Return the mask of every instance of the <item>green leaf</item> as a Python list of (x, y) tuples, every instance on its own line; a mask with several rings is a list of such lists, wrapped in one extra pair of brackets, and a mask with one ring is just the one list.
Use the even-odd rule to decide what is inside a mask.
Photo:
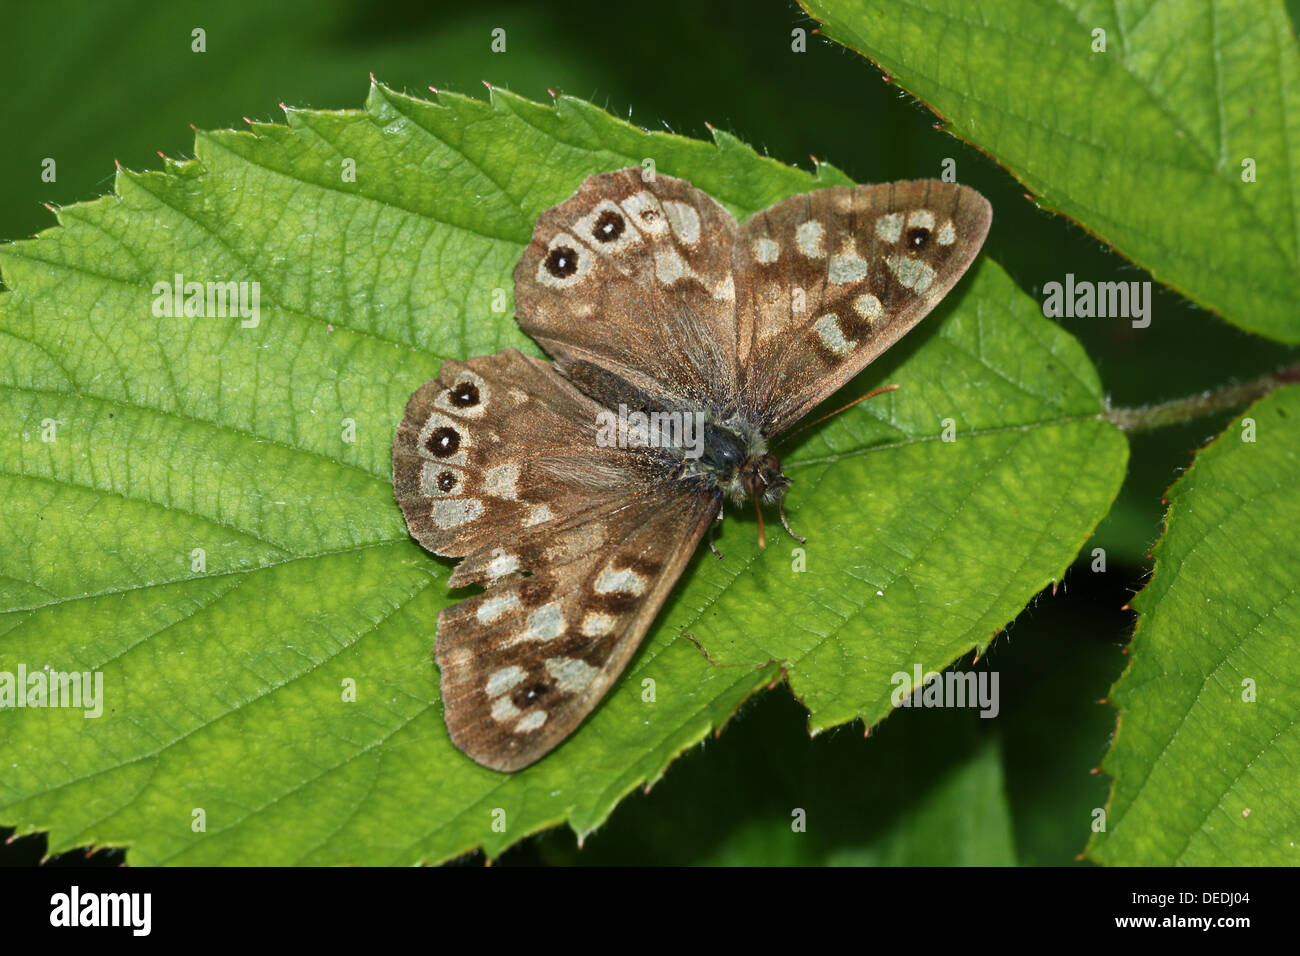
[(556, 832), (539, 842), (547, 862), (609, 866), (635, 859), (649, 865), (1010, 865), (1016, 854), (994, 720), (982, 720), (973, 709), (904, 709), (868, 738), (852, 727), (809, 740), (802, 726), (806, 712), (786, 693), (779, 691), (749, 707), (717, 742), (687, 758), (650, 795), (630, 799), (609, 823), (578, 848), (571, 836)]
[[(861, 716), (873, 724), (888, 714), (894, 672), (939, 668), (986, 642), (1067, 565), (1115, 496), (1127, 456), (1123, 435), (1101, 420), (1102, 394), (1088, 358), (993, 264), (985, 261), (924, 324), (837, 401), (891, 378), (904, 388), (804, 435), (788, 457), (791, 522), (809, 537), (806, 572), (796, 573), (788, 541), (760, 553), (749, 517), (732, 515), (720, 542), (728, 560), (698, 555), (626, 675), (576, 736), (542, 762), (510, 777), (477, 767), (447, 742), (430, 652), (449, 567), (410, 542), (392, 497), (388, 446), (407, 397), (447, 357), (463, 358), (513, 345), (538, 354), (507, 312), (492, 311), (539, 212), (568, 196), (587, 175), (655, 158), (660, 172), (689, 178), (741, 215), (843, 177), (825, 165), (813, 176), (762, 157), (724, 133), (711, 144), (636, 129), (575, 98), (545, 107), (497, 90), (488, 103), (448, 94), (429, 104), (373, 85), (365, 112), (288, 111), (288, 125), (197, 135), (195, 160), (155, 173), (118, 172), (115, 196), (60, 210), (60, 228), (0, 250), (8, 293), (0, 296), (0, 421), (19, 423), (0, 438), (0, 670), (102, 671), (105, 713), (91, 720), (72, 710), (9, 710), (0, 740), (0, 818), (22, 832), (50, 828), (50, 852), (87, 843), (129, 845), (131, 863), (404, 863), (443, 860), (482, 846), (491, 856), (530, 833), (566, 821), (581, 835), (597, 827), (626, 792), (659, 778), (672, 758), (719, 726), (746, 697), (786, 673), (820, 729)], [(260, 281), (262, 314), (255, 328), (232, 318), (154, 318), (152, 286), (178, 273), (193, 281)], [(682, 634), (690, 631), (711, 652), (712, 664)], [(952, 419), (956, 441), (941, 440), (944, 419)], [(340, 174), (355, 159), (355, 183)]]
[(1153, 579), (1133, 603), (1141, 615), (1132, 647), (1132, 663), (1110, 695), (1121, 711), (1114, 744), (1102, 767), (1114, 777), (1105, 833), (1096, 835), (1088, 852), (1099, 862), (1136, 865), (1295, 865), (1300, 862), (1300, 697), (1295, 690), (1300, 684), (1300, 597), (1294, 572), (1300, 561), (1300, 387), (1287, 387), (1258, 402), (1197, 456), (1194, 466), (1172, 487), (1166, 533), (1156, 548)]
[[(887, 2), (883, 0), (800, 0), (828, 36), (870, 58), (944, 118), (949, 131), (989, 152), (1031, 189), (1042, 205), (1076, 220), (1163, 281), (1241, 328), (1288, 343), (1300, 343), (1300, 317), (1293, 306), (1300, 268), (1300, 57), (1286, 12), (1277, 0), (1212, 0), (1191, 10), (1176, 4), (1006, 0), (992, 16), (978, 16), (961, 0)], [(1105, 52), (1093, 52), (1096, 29), (1105, 32)], [(1243, 181), (1245, 160), (1253, 160), (1255, 181)]]

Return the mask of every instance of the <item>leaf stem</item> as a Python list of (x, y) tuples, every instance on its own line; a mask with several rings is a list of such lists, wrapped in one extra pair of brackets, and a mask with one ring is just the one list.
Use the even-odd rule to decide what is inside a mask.
[(1108, 398), (1104, 418), (1125, 432), (1138, 433), (1190, 421), (1222, 411), (1233, 409), (1250, 403), (1283, 385), (1300, 383), (1300, 363), (1244, 383), (1227, 386), (1184, 398), (1142, 407), (1118, 408), (1110, 406)]

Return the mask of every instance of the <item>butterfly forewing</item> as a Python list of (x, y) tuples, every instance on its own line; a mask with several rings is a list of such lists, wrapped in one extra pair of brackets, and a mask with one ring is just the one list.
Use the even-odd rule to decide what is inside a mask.
[(878, 185), (828, 188), (787, 199), (745, 220), (734, 248), (742, 406), (754, 409), (770, 436), (786, 430), (885, 351), (932, 310), (972, 263), (989, 229), (992, 209), (982, 195), (966, 187), (934, 179)]
[(572, 198), (542, 214), (531, 241), (515, 270), (516, 304), (521, 327), (547, 350), (564, 370), (581, 361), (610, 371), (663, 403), (716, 404), (734, 395), (733, 383), (736, 366), (735, 284), (732, 275), (732, 245), (737, 227), (730, 213), (705, 193), (680, 180), (661, 175), (647, 181), (638, 167), (590, 177)]
[(444, 556), (462, 556), (499, 543), (503, 537), (547, 524), (557, 515), (578, 513), (590, 507), (593, 490), (614, 493), (638, 487), (626, 450), (600, 447), (596, 440), (597, 405), (555, 372), (554, 366), (509, 349), (495, 355), (471, 359), (468, 363), (445, 362), (438, 375), (413, 394), (393, 445), (395, 493), (413, 536), (425, 547)]

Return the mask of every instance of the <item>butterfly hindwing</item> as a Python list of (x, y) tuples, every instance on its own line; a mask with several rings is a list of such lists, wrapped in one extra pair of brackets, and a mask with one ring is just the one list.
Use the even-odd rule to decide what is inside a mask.
[(495, 562), (515, 569), (491, 578), (486, 591), (440, 612), (436, 649), (447, 725), (454, 744), (481, 764), (507, 772), (532, 763), (564, 740), (599, 702), (627, 664), (716, 513), (717, 501), (663, 487), (637, 497), (601, 502), (546, 533), (529, 534), (462, 564), (476, 574)]
[(779, 434), (852, 378), (926, 316), (965, 272), (981, 248), (991, 221), (991, 206), (978, 192), (962, 186), (933, 179), (877, 185), (828, 188), (782, 201), (744, 221), (735, 248), (741, 405), (754, 409), (769, 435)]

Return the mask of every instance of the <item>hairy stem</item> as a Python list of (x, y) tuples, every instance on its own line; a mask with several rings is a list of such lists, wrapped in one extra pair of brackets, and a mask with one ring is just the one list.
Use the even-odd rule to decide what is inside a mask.
[(1242, 406), (1261, 398), (1279, 386), (1300, 383), (1300, 363), (1248, 382), (1206, 391), (1198, 395), (1147, 406), (1132, 408), (1114, 408), (1108, 404), (1103, 417), (1127, 433), (1142, 432), (1185, 422)]

